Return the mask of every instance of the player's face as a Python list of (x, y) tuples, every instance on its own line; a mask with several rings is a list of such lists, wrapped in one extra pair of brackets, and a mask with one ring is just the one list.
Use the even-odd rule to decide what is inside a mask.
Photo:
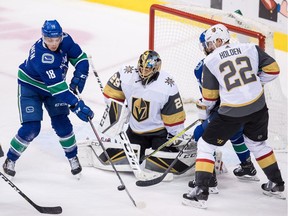
[(209, 54), (210, 53), (214, 50), (214, 46), (210, 45), (210, 46), (205, 48), (205, 51)]
[(216, 48), (213, 42), (212, 41), (208, 41), (206, 44), (206, 49), (205, 49), (207, 53), (210, 53)]
[(58, 48), (62, 40), (62, 37), (51, 38), (49, 37), (44, 37), (44, 41), (48, 49), (52, 51), (56, 51)]
[(140, 71), (141, 69), (141, 74), (143, 78), (147, 77), (153, 72), (153, 68), (146, 68), (148, 67), (142, 68), (141, 66)]

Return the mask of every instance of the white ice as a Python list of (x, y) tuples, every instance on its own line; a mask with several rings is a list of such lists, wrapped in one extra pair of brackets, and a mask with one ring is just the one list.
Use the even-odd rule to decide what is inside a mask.
[[(136, 202), (146, 202), (146, 208), (142, 209), (135, 208), (125, 191), (119, 192), (116, 187), (120, 185), (119, 180), (114, 172), (102, 171), (95, 168), (83, 167), (82, 178), (78, 181), (70, 174), (70, 167), (58, 142), (57, 136), (51, 128), (49, 117), (45, 113), (40, 135), (32, 142), (27, 150), (17, 162), (16, 167), (17, 173), (13, 181), (22, 191), (38, 205), (47, 206), (61, 205), (63, 209), (63, 216), (121, 215), (148, 216), (164, 215), (168, 216), (181, 215), (214, 216), (264, 216), (268, 215), (287, 216), (287, 201), (277, 200), (263, 195), (260, 186), (268, 180), (255, 162), (261, 182), (241, 182), (233, 176), (232, 171), (239, 162), (229, 143), (223, 147), (224, 159), (229, 172), (218, 177), (220, 194), (209, 196), (207, 211), (190, 207), (186, 207), (181, 204), (182, 194), (188, 191), (187, 183), (192, 177), (175, 178), (173, 182), (160, 184), (145, 188), (140, 188), (135, 185), (135, 177), (129, 173), (120, 173), (127, 188)], [(85, 51), (93, 56), (94, 62), (103, 83), (123, 64), (137, 61), (138, 55), (148, 48), (148, 15), (86, 2), (77, 0), (52, 0), (48, 1), (40, 0), (0, 0), (0, 104), (0, 140), (6, 154), (11, 139), (17, 132), (20, 125), (18, 116), (17, 101), (17, 67), (26, 58), (30, 46), (39, 38), (41, 33), (40, 29), (45, 19), (57, 19), (65, 30), (72, 35)], [(0, 216), (32, 216), (41, 215), (7, 184), (4, 180), (0, 179)], [(101, 118), (104, 107), (103, 97), (93, 73), (90, 74), (85, 91), (82, 96), (95, 112), (94, 124)], [(87, 138), (93, 139), (94, 135), (89, 125), (80, 121), (75, 115), (70, 114), (78, 141)], [(283, 177), (287, 183), (287, 153), (276, 154)], [(282, 66), (287, 71), (286, 57), (283, 52), (276, 52), (276, 56)], [(287, 85), (283, 85), (284, 92), (287, 92)], [(4, 156), (0, 161), (1, 167), (4, 161)]]

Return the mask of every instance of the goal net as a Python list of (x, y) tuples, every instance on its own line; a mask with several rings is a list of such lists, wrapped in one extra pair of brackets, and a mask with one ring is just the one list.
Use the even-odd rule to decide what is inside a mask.
[[(184, 103), (186, 112), (195, 112), (195, 105), (191, 104), (201, 97), (197, 81), (194, 75), (194, 69), (201, 59), (205, 58), (205, 56), (199, 47), (199, 37), (202, 32), (214, 24), (221, 23), (227, 26), (230, 31), (231, 37), (230, 43), (235, 43), (244, 42), (257, 44), (268, 53), (275, 58), (273, 42), (273, 32), (266, 26), (258, 22), (248, 19), (237, 13), (205, 8), (189, 5), (181, 5), (173, 4), (161, 5), (153, 4), (150, 9), (149, 44), (149, 49), (154, 49), (160, 54), (162, 61), (162, 69), (170, 73), (177, 84)], [(269, 121), (269, 143), (276, 150), (282, 150), (287, 151), (287, 98), (282, 94), (279, 78), (265, 85), (265, 94), (270, 116)]]

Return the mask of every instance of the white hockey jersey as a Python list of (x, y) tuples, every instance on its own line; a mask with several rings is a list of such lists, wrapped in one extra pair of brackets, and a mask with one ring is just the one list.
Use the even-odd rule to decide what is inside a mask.
[(184, 129), (185, 113), (183, 107), (182, 101), (180, 97), (178, 89), (172, 77), (167, 73), (163, 71), (160, 72), (158, 77), (155, 81), (143, 86), (136, 67), (128, 65), (123, 67), (110, 78), (104, 89), (104, 97), (111, 98), (123, 102), (127, 100), (128, 107), (131, 113), (129, 120), (129, 125), (134, 132), (139, 134), (156, 132), (165, 128), (167, 129), (168, 133), (174, 135)]
[(211, 101), (216, 101), (220, 95), (221, 103), (218, 112), (221, 114), (236, 117), (245, 116), (258, 111), (264, 107), (265, 103), (264, 90), (262, 85), (276, 78), (279, 73), (279, 68), (274, 59), (258, 47), (252, 44), (228, 44), (216, 49), (204, 60), (203, 75), (203, 87), (202, 91), (204, 103), (211, 104)]

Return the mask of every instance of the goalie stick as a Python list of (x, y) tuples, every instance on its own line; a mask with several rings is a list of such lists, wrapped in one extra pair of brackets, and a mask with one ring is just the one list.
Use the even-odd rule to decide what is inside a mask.
[(191, 124), (185, 128), (173, 137), (166, 142), (164, 143), (159, 147), (155, 150), (149, 154), (142, 157), (141, 160), (143, 161), (145, 160), (159, 151), (163, 148), (173, 143), (176, 139), (184, 134), (196, 124), (199, 120), (198, 118), (196, 121), (195, 121)]
[(89, 62), (89, 63), (96, 78), (101, 91), (103, 94), (103, 88), (104, 90), (102, 83), (98, 74), (95, 68), (92, 60), (92, 56), (90, 54), (88, 58)]
[[(128, 138), (125, 132), (123, 132), (119, 134), (121, 138), (124, 142), (122, 143), (124, 151), (131, 167), (133, 172), (135, 176), (138, 180), (147, 180), (152, 179), (156, 177), (162, 176), (162, 173), (155, 172), (151, 171), (152, 172), (146, 172), (141, 169), (139, 162), (131, 146)], [(166, 176), (164, 176), (163, 181), (165, 177), (165, 181), (172, 181), (173, 179), (173, 175), (174, 174), (170, 173)]]
[(30, 204), (41, 213), (48, 214), (60, 214), (62, 213), (62, 209), (61, 206), (50, 207), (46, 207), (40, 206), (36, 204), (29, 198), (13, 183), (2, 173), (0, 171), (0, 175), (2, 179), (6, 182), (19, 194)]
[[(158, 177), (150, 180), (144, 181), (140, 181), (142, 180), (137, 181), (136, 184), (137, 186), (144, 187), (154, 185), (160, 183), (170, 171), (172, 169), (179, 159), (180, 156), (189, 145), (190, 140), (191, 142), (192, 136), (188, 141), (186, 145), (181, 149), (176, 157), (170, 165), (161, 176)], [(195, 166), (195, 162), (190, 166), (191, 168)]]

